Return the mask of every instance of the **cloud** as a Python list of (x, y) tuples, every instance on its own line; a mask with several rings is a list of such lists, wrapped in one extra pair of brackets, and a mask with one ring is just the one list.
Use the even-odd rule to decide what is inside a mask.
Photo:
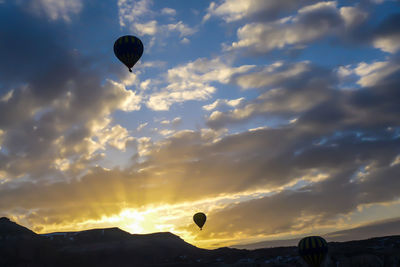
[[(359, 205), (391, 201), (400, 195), (396, 180), (399, 166), (392, 164), (398, 155), (399, 139), (393, 132), (379, 134), (366, 128), (358, 129), (363, 135), (352, 132), (335, 135), (335, 129), (322, 132), (295, 125), (286, 127), (261, 129), (229, 135), (225, 133), (211, 130), (191, 131), (181, 131), (156, 143), (147, 138), (137, 139), (138, 151), (144, 158), (124, 170), (116, 169), (92, 168), (81, 179), (68, 182), (50, 183), (41, 182), (34, 184), (26, 182), (17, 185), (7, 184), (0, 186), (0, 206), (5, 213), (18, 209), (26, 212), (35, 206), (35, 216), (29, 217), (32, 224), (79, 222), (118, 214), (125, 205), (134, 208), (199, 201), (220, 196), (231, 201), (221, 207), (216, 206), (208, 212), (208, 219), (214, 223), (207, 225), (207, 232), (199, 234), (198, 239), (219, 238), (235, 238), (306, 231), (312, 226), (328, 226), (334, 224), (338, 217), (353, 212)], [(180, 229), (190, 231), (195, 230), (183, 224)], [(302, 181), (303, 185), (294, 190), (290, 188)], [(376, 138), (364, 140), (370, 134)], [(244, 199), (234, 199), (239, 193)], [(41, 220), (46, 215), (47, 222)]]
[(162, 14), (166, 15), (175, 16), (176, 14), (176, 10), (171, 8), (163, 8), (161, 11)]
[[(326, 70), (313, 66), (308, 62), (303, 62), (288, 64), (278, 62), (257, 70), (251, 73), (242, 74), (235, 76), (235, 82), (243, 88), (258, 88), (262, 93), (256, 98), (249, 101), (243, 101), (241, 106), (229, 111), (225, 112), (214, 111), (208, 118), (207, 125), (213, 128), (219, 128), (231, 123), (242, 123), (258, 116), (282, 116), (288, 119), (297, 116), (306, 111), (329, 99), (334, 92), (330, 88), (331, 84), (334, 80), (331, 74)], [(308, 100), (313, 99), (313, 101)]]
[(225, 127), (232, 123), (244, 123), (260, 116), (266, 117), (277, 116), (289, 120), (297, 117), (296, 124), (300, 127), (309, 127), (322, 130), (337, 128), (338, 129), (350, 127), (363, 127), (375, 125), (397, 125), (398, 121), (394, 114), (398, 112), (394, 102), (398, 97), (395, 88), (399, 78), (399, 71), (397, 59), (386, 62), (376, 62), (371, 64), (361, 63), (355, 68), (354, 72), (361, 77), (357, 83), (363, 86), (363, 90), (348, 91), (338, 90), (338, 82), (332, 72), (305, 62), (283, 65), (270, 71), (266, 68), (249, 74), (245, 73), (235, 77), (235, 81), (244, 88), (259, 88), (261, 93), (257, 98), (242, 103), (241, 107), (225, 112), (214, 111), (208, 118), (207, 125), (213, 128)]
[(182, 122), (182, 118), (180, 117), (175, 117), (171, 122), (172, 125), (176, 126), (180, 124)]
[(296, 80), (297, 77), (301, 77), (305, 73), (310, 71), (310, 66), (309, 62), (303, 62), (291, 64), (287, 65), (282, 62), (278, 61), (257, 71), (248, 74), (240, 75), (235, 76), (235, 81), (242, 89), (256, 88), (276, 86), (280, 86), (286, 81), (291, 81)]
[(370, 238), (375, 237), (392, 235), (396, 235), (400, 231), (399, 226), (400, 218), (393, 218), (391, 219), (380, 220), (365, 224), (357, 227), (345, 230), (333, 232), (325, 235), (325, 237), (329, 240), (341, 241), (358, 240), (364, 239), (369, 236)]
[(181, 41), (182, 44), (189, 44), (190, 42), (190, 40), (189, 39), (185, 37), (185, 39), (184, 37)]
[(13, 96), (14, 91), (12, 88), (11, 90), (2, 96), (0, 100), (2, 102), (8, 102)]
[(400, 44), (399, 46), (400, 40), (400, 34), (398, 34), (393, 36), (387, 37), (379, 37), (375, 39), (373, 43), (375, 45), (373, 46), (380, 49), (383, 51), (391, 53), (396, 53), (400, 48)]
[(222, 106), (226, 106), (235, 107), (239, 105), (240, 105), (241, 102), (245, 100), (244, 99), (243, 97), (241, 98), (231, 100), (223, 99), (218, 99), (212, 103), (208, 105), (203, 106), (203, 109), (209, 111), (213, 110)]
[(373, 46), (382, 50), (383, 51), (391, 53), (396, 53), (400, 48), (400, 31), (398, 26), (400, 22), (400, 14), (396, 13), (388, 17), (378, 26), (373, 34)]
[[(173, 16), (176, 14), (176, 10), (167, 7), (160, 10), (160, 12), (156, 12), (151, 9), (153, 2), (152, 0), (142, 0), (138, 1), (126, 0), (119, 0), (118, 3), (120, 26), (130, 29), (136, 32), (141, 36), (147, 35), (159, 38), (160, 40), (173, 33), (178, 33), (182, 40), (195, 33), (197, 29), (191, 27), (180, 21), (167, 24), (160, 24), (156, 18), (161, 15), (168, 15)], [(162, 44), (162, 41), (158, 42)]]
[(137, 129), (135, 130), (140, 131), (149, 124), (147, 123), (149, 122), (146, 122), (141, 124), (137, 127)]
[(134, 1), (126, 0), (119, 0), (118, 2), (119, 14), (119, 22), (121, 27), (127, 26), (126, 23), (131, 23), (135, 21), (140, 19), (142, 17), (153, 15), (153, 13), (150, 8), (152, 1), (150, 0), (143, 0), (132, 2)]
[(175, 24), (169, 24), (165, 26), (168, 30), (168, 31), (173, 32), (171, 31), (176, 31), (179, 33), (180, 37), (188, 36), (191, 35), (197, 31), (195, 29), (191, 28), (186, 25), (181, 21), (180, 21)]
[(128, 131), (120, 125), (114, 125), (116, 126), (105, 127), (101, 127), (100, 131), (95, 134), (94, 137), (98, 138), (102, 145), (103, 145), (102, 149), (105, 150), (105, 149), (104, 145), (107, 144), (113, 147), (122, 151), (125, 151), (127, 146), (127, 142), (133, 141), (134, 139), (133, 137), (129, 135)]
[[(7, 116), (3, 126), (4, 134), (3, 146), (7, 151), (6, 155), (2, 153), (4, 162), (3, 170), (13, 177), (30, 174), (33, 179), (53, 174), (52, 163), (56, 161), (71, 160), (71, 171), (74, 173), (73, 166), (83, 160), (95, 161), (99, 151), (105, 149), (105, 145), (108, 144), (122, 150), (126, 149), (124, 144), (131, 139), (124, 128), (118, 125), (112, 125), (112, 121), (106, 118), (117, 109), (127, 111), (135, 110), (137, 106), (134, 93), (110, 82), (103, 87), (99, 87), (100, 81), (92, 83), (83, 78), (74, 77), (73, 83), (77, 90), (64, 92), (60, 97), (53, 100), (44, 106), (36, 105), (32, 111), (20, 115), (20, 111), (25, 113), (25, 109), (15, 109), (13, 103), (19, 102), (26, 108), (32, 108), (29, 104), (32, 98), (35, 99), (35, 95), (29, 89), (19, 92), (1, 108), (11, 116), (14, 112), (14, 117)], [(89, 98), (91, 105), (86, 105)], [(20, 120), (21, 116), (24, 116), (24, 120)], [(31, 97), (26, 98), (25, 94)]]
[(135, 95), (137, 93), (131, 90), (127, 90), (124, 85), (111, 80), (106, 81), (109, 82), (110, 86), (113, 90), (114, 95), (119, 97), (120, 98), (120, 102), (117, 108), (123, 111), (132, 111), (139, 110), (140, 108), (140, 104), (143, 98), (139, 95)]
[(159, 92), (152, 93), (147, 102), (148, 107), (154, 110), (168, 110), (172, 104), (192, 100), (205, 100), (210, 98), (215, 93), (216, 89), (215, 87), (211, 85), (211, 82), (217, 82), (227, 84), (235, 74), (247, 72), (255, 66), (249, 65), (245, 65), (238, 67), (230, 67), (228, 63), (223, 62), (221, 58), (207, 59), (201, 58), (192, 62), (168, 70), (167, 77), (168, 85)]
[[(393, 235), (397, 235), (399, 228), (399, 218), (391, 218), (393, 219), (378, 220), (371, 223), (363, 224), (359, 226), (344, 230), (327, 233), (318, 233), (322, 236), (329, 242), (339, 242), (348, 241), (359, 240), (376, 237)], [(300, 238), (295, 238), (293, 239), (289, 239), (264, 241), (253, 243), (236, 245), (232, 246), (239, 249), (257, 249), (271, 247), (293, 246), (297, 246)]]
[(326, 1), (303, 7), (297, 11), (296, 15), (287, 17), (271, 22), (256, 22), (247, 24), (241, 27), (237, 31), (238, 41), (231, 44), (231, 46), (226, 48), (228, 50), (234, 50), (244, 48), (250, 49), (258, 53), (264, 53), (276, 49), (282, 49), (288, 47), (304, 46), (316, 40), (329, 35), (338, 35), (342, 32), (347, 32), (345, 28), (351, 28), (361, 24), (367, 18), (367, 13), (355, 7), (343, 7), (338, 10), (336, 1)]
[(134, 27), (135, 27), (135, 29), (139, 34), (140, 35), (154, 35), (158, 32), (157, 21), (153, 20), (145, 23), (136, 23)]
[(155, 128), (155, 131), (164, 136), (170, 136), (175, 133), (176, 133), (176, 129), (182, 122), (182, 118), (180, 117), (175, 117), (174, 119), (170, 120), (162, 120), (160, 123), (162, 127), (172, 127), (172, 129), (160, 129)]
[[(141, 97), (121, 84), (103, 78), (99, 72), (89, 69), (96, 63), (94, 58), (89, 59), (74, 51), (60, 34), (65, 30), (64, 24), (47, 24), (42, 20), (21, 11), (13, 5), (7, 5), (2, 12), (0, 19), (13, 24), (13, 18), (17, 18), (20, 22), (13, 25), (13, 31), (0, 22), (0, 32), (4, 40), (0, 45), (2, 60), (0, 64), (3, 93), (0, 108), (2, 114), (8, 114), (0, 118), (0, 127), (2, 131), (2, 149), (0, 153), (1, 161), (0, 168), (2, 173), (11, 180), (22, 178), (35, 180), (48, 179), (61, 180), (75, 178), (90, 165), (100, 160), (103, 156), (102, 152), (108, 145), (124, 150), (126, 141), (131, 140), (126, 129), (110, 120), (110, 116), (115, 110), (132, 111), (140, 109)], [(23, 45), (25, 53), (20, 53)]]
[(164, 136), (168, 136), (174, 133), (176, 131), (165, 129), (164, 130), (160, 130), (159, 133)]
[[(391, 191), (388, 195), (384, 196), (380, 189), (374, 189), (373, 186), (377, 186), (382, 189), (389, 184), (397, 185), (393, 173), (398, 171), (396, 168), (385, 166), (375, 168), (375, 174), (369, 172), (365, 181), (355, 184), (348, 181), (357, 164), (354, 160), (349, 162), (337, 162), (343, 169), (335, 174), (331, 173), (329, 178), (296, 191), (285, 190), (274, 195), (246, 201), (239, 202), (209, 213), (207, 218), (214, 223), (207, 225), (207, 231), (200, 233), (199, 238), (204, 239), (210, 238), (223, 239), (234, 237), (238, 239), (253, 236), (272, 236), (284, 233), (291, 233), (306, 234), (312, 231), (312, 227), (325, 228), (334, 228), (339, 227), (339, 218), (352, 213), (358, 206), (368, 203), (381, 203), (390, 202), (396, 199), (400, 192), (396, 189)], [(318, 164), (318, 160), (312, 162)], [(323, 168), (320, 164), (317, 168)], [(359, 148), (364, 147), (362, 143)], [(382, 178), (384, 174), (389, 175)], [(357, 149), (357, 153), (362, 152)]]
[[(34, 186), (35, 190), (29, 190), (33, 185), (29, 182), (23, 183), (16, 187), (9, 184), (3, 185), (1, 197), (2, 210), (10, 210), (18, 207), (26, 209), (36, 206), (38, 215), (42, 211), (58, 209), (60, 211), (53, 214), (56, 219), (58, 214), (63, 213), (71, 207), (75, 205), (76, 211), (68, 215), (77, 220), (81, 220), (86, 218), (84, 214), (95, 205), (99, 207), (114, 202), (115, 198), (122, 197), (121, 201), (125, 201), (136, 207), (159, 203), (176, 203), (220, 194), (220, 192), (234, 192), (243, 188), (254, 171), (246, 173), (254, 168), (248, 166), (244, 169), (248, 161), (243, 158), (243, 162), (232, 165), (221, 158), (224, 153), (247, 155), (242, 153), (240, 148), (253, 147), (252, 141), (241, 142), (237, 148), (228, 148), (240, 140), (234, 140), (242, 137), (236, 137), (232, 140), (227, 140), (223, 143), (213, 143), (219, 136), (217, 132), (207, 131), (200, 133), (189, 131), (183, 131), (175, 134), (168, 139), (154, 146), (149, 139), (143, 139), (137, 140), (142, 147), (138, 149), (143, 155), (147, 155), (148, 160), (138, 165), (134, 169), (125, 171), (113, 170), (107, 170), (99, 168), (93, 169), (86, 175), (79, 180), (73, 180), (67, 183), (63, 182), (49, 184), (40, 182)], [(232, 168), (237, 172), (233, 175), (226, 176), (227, 171)], [(226, 183), (233, 180), (237, 181), (230, 186), (226, 188)], [(136, 195), (131, 193), (140, 191), (147, 196)], [(10, 206), (6, 204), (15, 200), (14, 204)], [(177, 190), (182, 191), (179, 195), (174, 194)], [(120, 204), (115, 202), (110, 208)], [(113, 186), (119, 192), (113, 192)], [(128, 188), (130, 193), (123, 191)], [(185, 190), (181, 187), (185, 183)], [(152, 175), (157, 172), (161, 175)], [(266, 138), (256, 139), (261, 141)], [(26, 196), (21, 199), (21, 194)], [(205, 181), (203, 177), (209, 177)], [(200, 161), (191, 160), (196, 158)], [(140, 197), (141, 201), (136, 202)], [(198, 183), (199, 179), (203, 182)], [(189, 174), (191, 178), (187, 179)]]
[(354, 27), (360, 24), (366, 20), (368, 16), (368, 13), (359, 9), (360, 8), (352, 7), (344, 7), (340, 8), (340, 13), (347, 27)]
[(176, 126), (180, 124), (182, 122), (182, 118), (180, 117), (175, 117), (174, 119), (170, 121), (171, 120), (164, 120), (160, 122), (163, 125), (169, 125)]
[(66, 22), (71, 22), (71, 17), (74, 15), (79, 14), (83, 7), (83, 4), (81, 0), (33, 0), (35, 1), (30, 1), (26, 9), (34, 13), (45, 16), (52, 20), (58, 20), (60, 19)]
[[(152, 20), (144, 23), (135, 23), (134, 26), (136, 31), (138, 31), (139, 35), (148, 35), (152, 36), (160, 34), (171, 33), (175, 32), (179, 33), (180, 38), (181, 37), (185, 37), (181, 40), (189, 40), (184, 36), (189, 36), (195, 33), (197, 30), (188, 26), (181, 21), (164, 25), (158, 25), (158, 23), (156, 20)], [(186, 42), (188, 41), (183, 41)]]
[(218, 4), (212, 1), (207, 10), (207, 14), (204, 16), (203, 21), (205, 21), (214, 16), (220, 17), (227, 22), (232, 22), (244, 19), (257, 20), (270, 20), (275, 18), (280, 14), (289, 12), (311, 1), (297, 1), (293, 0), (273, 1), (251, 0), (225, 0)]
[(170, 106), (175, 103), (185, 102), (191, 100), (204, 100), (210, 98), (215, 91), (215, 87), (209, 86), (204, 87), (203, 83), (189, 83), (191, 82), (185, 84), (184, 88), (176, 88), (178, 87), (172, 88), (167, 88), (167, 90), (157, 93), (152, 94), (146, 104), (150, 109), (155, 110), (169, 110)]
[(357, 67), (353, 71), (361, 78), (356, 82), (360, 85), (364, 87), (374, 86), (375, 85), (383, 82), (386, 77), (396, 72), (400, 69), (400, 65), (396, 62), (384, 61), (376, 62), (369, 64), (363, 62), (359, 63)]
[(1, 146), (3, 142), (4, 131), (0, 129), (0, 149), (1, 151)]
[(396, 60), (390, 60), (386, 61), (376, 61), (371, 63), (361, 62), (357, 64), (353, 65), (340, 66), (337, 71), (339, 78), (344, 81), (354, 82), (362, 87), (369, 87), (374, 86), (380, 83), (384, 83), (385, 79), (398, 71), (400, 67)]
[[(2, 64), (0, 64), (0, 78), (3, 85), (10, 88), (23, 85), (28, 80), (36, 86), (35, 90), (40, 90), (40, 87), (44, 87), (39, 82), (42, 78), (44, 72), (49, 73), (54, 72), (48, 78), (49, 83), (54, 82), (58, 79), (65, 79), (64, 72), (70, 73), (76, 61), (76, 57), (68, 49), (69, 44), (62, 35), (62, 32), (66, 31), (66, 24), (43, 23), (43, 20), (35, 16), (28, 14), (12, 3), (7, 3), (0, 10), (0, 33), (1, 37), (4, 41), (0, 43), (0, 56), (2, 59)], [(48, 95), (53, 97), (63, 89), (57, 87), (52, 90), (53, 93), (49, 92)], [(8, 26), (13, 24), (13, 28)], [(45, 57), (42, 55), (50, 55)]]
[[(352, 129), (363, 128), (378, 127), (379, 129), (399, 124), (396, 117), (398, 110), (394, 102), (398, 99), (399, 95), (397, 94), (395, 89), (399, 79), (399, 70), (393, 71), (393, 67), (399, 63), (395, 60), (390, 62), (387, 66), (369, 74), (361, 79), (367, 87), (353, 91), (336, 91), (332, 98), (320, 105), (316, 106), (302, 115), (297, 122), (301, 124), (305, 122), (309, 127), (312, 120), (312, 126), (322, 129), (324, 127), (340, 129)], [(376, 80), (375, 79), (371, 85), (366, 78), (374, 76)], [(331, 120), (323, 122), (320, 119), (325, 116)], [(369, 68), (361, 68), (357, 71), (367, 70)]]

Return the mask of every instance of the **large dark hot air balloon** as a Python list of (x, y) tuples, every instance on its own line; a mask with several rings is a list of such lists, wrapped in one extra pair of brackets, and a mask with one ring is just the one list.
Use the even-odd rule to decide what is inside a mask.
[(328, 251), (328, 246), (326, 241), (322, 237), (316, 236), (311, 236), (301, 239), (298, 245), (298, 250), (300, 255), (309, 266), (314, 267), (320, 267), (326, 256)]
[(128, 35), (119, 38), (115, 41), (114, 46), (114, 53), (119, 60), (127, 66), (130, 72), (132, 72), (131, 68), (135, 65), (142, 55), (143, 53), (143, 45), (140, 39), (134, 36)]
[(200, 212), (198, 213), (196, 213), (193, 217), (193, 219), (196, 224), (200, 229), (201, 231), (206, 221), (206, 215), (204, 213)]

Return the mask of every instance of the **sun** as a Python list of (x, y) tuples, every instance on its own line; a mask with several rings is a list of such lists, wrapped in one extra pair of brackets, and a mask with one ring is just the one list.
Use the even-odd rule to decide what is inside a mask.
[(114, 224), (120, 228), (124, 230), (133, 234), (145, 234), (157, 232), (176, 232), (175, 225), (169, 221), (169, 217), (165, 215), (165, 211), (163, 211), (158, 208), (148, 208), (144, 210), (137, 210), (128, 208), (123, 210), (117, 215), (107, 218), (107, 220), (114, 220)]
[(152, 224), (151, 221), (146, 221), (146, 217), (144, 213), (138, 211), (127, 209), (125, 210), (124, 210), (118, 215), (121, 219), (120, 224), (120, 228), (125, 230), (131, 233), (145, 234), (146, 233), (151, 232), (150, 225)]

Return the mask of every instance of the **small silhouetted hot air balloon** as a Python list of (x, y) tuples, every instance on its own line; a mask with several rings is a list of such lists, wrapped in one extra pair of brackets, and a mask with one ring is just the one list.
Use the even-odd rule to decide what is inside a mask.
[(298, 245), (299, 254), (309, 266), (314, 267), (320, 267), (328, 251), (328, 246), (326, 240), (319, 236), (310, 236), (302, 239), (300, 241)]
[(132, 72), (131, 68), (135, 65), (142, 55), (143, 53), (143, 45), (140, 39), (134, 36), (128, 35), (119, 38), (115, 41), (114, 46), (114, 53), (119, 60), (127, 66), (130, 72)]
[(201, 231), (206, 221), (206, 215), (204, 213), (200, 212), (195, 214), (194, 213), (193, 219), (196, 224), (200, 229)]

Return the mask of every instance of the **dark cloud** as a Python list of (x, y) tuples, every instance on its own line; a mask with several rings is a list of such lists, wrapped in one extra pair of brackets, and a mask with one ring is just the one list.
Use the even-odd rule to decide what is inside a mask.
[(260, 94), (256, 99), (249, 101), (244, 101), (240, 108), (223, 113), (215, 113), (210, 116), (206, 124), (212, 128), (220, 128), (233, 123), (242, 123), (256, 117), (262, 116), (267, 117), (276, 116), (282, 118), (290, 119), (298, 117), (302, 114), (320, 105), (325, 107), (326, 103), (332, 101), (337, 98), (338, 92), (332, 87), (336, 84), (337, 80), (332, 72), (324, 68), (318, 67), (306, 62), (286, 64), (270, 71), (268, 66), (264, 70), (244, 75), (236, 76), (235, 81), (238, 85), (244, 88), (258, 88)]
[[(337, 224), (338, 215), (348, 215), (360, 205), (372, 203), (389, 202), (398, 198), (400, 190), (393, 174), (399, 171), (399, 165), (390, 167), (384, 167), (378, 171), (379, 175), (386, 174), (385, 178), (366, 174), (365, 181), (349, 182), (349, 177), (353, 175), (354, 169), (343, 170), (328, 179), (313, 185), (307, 186), (297, 191), (284, 191), (275, 195), (230, 205), (221, 210), (208, 214), (210, 222), (207, 226), (207, 231), (201, 234), (200, 238), (209, 238), (214, 237), (226, 238), (240, 233), (244, 236), (271, 235), (294, 231), (305, 232), (311, 231), (312, 227), (328, 226)], [(388, 187), (395, 188), (384, 195), (383, 189)]]
[[(253, 190), (274, 190), (299, 178), (306, 181), (319, 180), (318, 175), (325, 176), (321, 180), (303, 188), (299, 191), (284, 191), (273, 196), (250, 201), (246, 204), (237, 204), (209, 217), (216, 223), (209, 233), (215, 233), (223, 227), (223, 222), (236, 214), (241, 214), (231, 228), (225, 231), (248, 231), (249, 235), (262, 231), (261, 225), (267, 224), (271, 227), (266, 233), (277, 233), (296, 229), (299, 219), (309, 216), (316, 225), (331, 222), (337, 215), (350, 213), (359, 205), (393, 200), (400, 192), (394, 179), (399, 165), (390, 166), (399, 153), (400, 142), (398, 138), (393, 139), (393, 135), (382, 135), (379, 140), (360, 140), (356, 133), (344, 135), (333, 135), (322, 143), (319, 134), (311, 131), (301, 132), (295, 126), (281, 129), (265, 129), (238, 134), (226, 137), (217, 142), (213, 142), (196, 132), (182, 132), (166, 140), (152, 149), (148, 155), (148, 159), (141, 164), (133, 165), (134, 169), (106, 171), (100, 168), (93, 170), (78, 181), (32, 184), (21, 184), (15, 187), (3, 187), (0, 199), (4, 210), (23, 208), (27, 210), (35, 208), (37, 214), (51, 210), (59, 210), (52, 216), (57, 217), (59, 213), (64, 213), (63, 207), (77, 207), (77, 211), (71, 214), (71, 220), (86, 220), (86, 210), (97, 208), (110, 207), (108, 214), (116, 214), (121, 210), (117, 207), (122, 204), (137, 208), (157, 204), (174, 204), (210, 198), (223, 194), (230, 195)], [(357, 179), (363, 167), (370, 172), (363, 178)], [(115, 212), (110, 208), (115, 205)], [(238, 219), (243, 217), (250, 220)]]
[[(341, 185), (337, 183), (330, 183), (331, 187), (328, 192), (323, 192), (310, 188), (306, 191), (293, 192), (287, 191), (282, 192), (270, 197), (266, 197), (232, 205), (214, 213), (210, 213), (208, 216), (211, 223), (207, 225), (207, 232), (201, 234), (201, 238), (208, 238), (212, 236), (224, 238), (240, 233), (244, 236), (270, 235), (295, 231), (303, 231), (312, 225), (321, 226), (328, 221), (333, 219), (339, 212), (348, 212), (355, 208), (355, 201), (352, 201), (352, 197), (350, 193), (355, 190), (355, 186), (343, 189)], [(337, 198), (338, 194), (344, 197)]]
[(380, 220), (364, 225), (358, 227), (340, 231), (329, 233), (324, 236), (330, 241), (341, 241), (358, 240), (372, 237), (376, 237), (392, 235), (398, 235), (400, 228), (400, 218), (391, 218), (393, 219)]
[[(0, 37), (2, 41), (0, 45), (0, 56), (2, 60), (0, 64), (0, 79), (2, 84), (26, 83), (35, 77), (45, 75), (52, 70), (61, 74), (66, 71), (71, 60), (68, 55), (67, 47), (69, 41), (65, 33), (67, 30), (65, 26), (58, 24), (47, 23), (43, 20), (23, 11), (17, 6), (9, 2), (2, 5), (0, 12)], [(51, 80), (55, 75), (46, 77)], [(57, 87), (52, 89), (56, 92), (59, 88)]]
[[(61, 178), (65, 177), (56, 165), (64, 159), (66, 165), (94, 161), (99, 158), (93, 153), (103, 145), (92, 140), (93, 135), (108, 126), (104, 117), (117, 109), (132, 110), (128, 102), (134, 99), (134, 93), (126, 90), (123, 86), (109, 81), (104, 81), (102, 76), (103, 72), (94, 70), (99, 59), (82, 55), (72, 45), (70, 41), (75, 30), (74, 25), (68, 25), (63, 22), (51, 21), (31, 13), (14, 3), (5, 3), (0, 10), (0, 52), (0, 83), (2, 87), (0, 106), (0, 128), (2, 132), (1, 152), (3, 160), (2, 169), (8, 179), (27, 175), (34, 179), (42, 179), (46, 177)], [(87, 160), (90, 156), (94, 160)]]
[(400, 13), (395, 13), (385, 18), (377, 27), (374, 33), (376, 37), (384, 37), (389, 36), (400, 33)]
[(1, 114), (7, 114), (0, 117), (0, 125), (2, 129), (14, 125), (20, 121), (24, 121), (30, 116), (32, 111), (38, 106), (37, 102), (29, 89), (25, 87), (16, 89), (12, 94), (12, 97), (7, 101), (0, 101), (0, 110)]
[[(213, 127), (221, 127), (238, 122), (242, 123), (261, 115), (267, 118), (275, 114), (295, 116), (297, 120), (280, 129), (280, 137), (275, 140), (275, 146), (279, 146), (280, 155), (272, 153), (272, 159), (264, 161), (264, 166), (274, 165), (278, 167), (281, 160), (291, 171), (286, 172), (289, 178), (285, 181), (293, 181), (296, 176), (310, 174), (312, 169), (321, 174), (325, 174), (329, 178), (305, 187), (298, 191), (284, 191), (275, 195), (232, 205), (222, 210), (209, 214), (214, 223), (209, 228), (207, 233), (202, 233), (202, 238), (209, 238), (214, 235), (226, 238), (233, 233), (244, 233), (244, 236), (255, 236), (265, 230), (262, 234), (269, 235), (301, 230), (308, 225), (320, 226), (334, 222), (339, 215), (349, 214), (360, 205), (393, 201), (399, 198), (400, 192), (396, 174), (399, 170), (399, 165), (393, 163), (400, 152), (400, 143), (395, 129), (400, 124), (398, 107), (399, 97), (397, 88), (400, 82), (400, 72), (396, 71), (385, 77), (377, 75), (374, 85), (355, 90), (341, 90), (335, 88), (336, 79), (329, 79), (330, 73), (320, 77), (325, 83), (316, 83), (312, 86), (315, 79), (307, 73), (313, 68), (308, 68), (305, 72), (294, 77), (297, 86), (292, 88), (289, 83), (282, 82), (279, 98), (272, 98), (274, 104), (278, 101), (275, 110), (268, 102), (272, 100), (263, 96), (274, 92), (268, 86), (259, 88), (263, 94), (255, 101), (251, 101), (232, 111), (218, 114), (216, 121), (211, 117), (208, 123)], [(292, 100), (294, 94), (304, 95), (308, 90), (317, 91), (325, 97), (301, 110), (295, 110), (288, 100)], [(234, 116), (254, 105), (269, 107), (259, 112), (245, 113), (249, 116)], [(266, 151), (274, 145), (265, 143), (261, 145)], [(258, 154), (256, 158), (266, 159), (267, 151), (265, 155)], [(283, 172), (275, 172), (284, 181)], [(270, 168), (265, 168), (262, 173), (269, 173)], [(286, 100), (286, 105), (282, 105), (280, 99)], [(398, 64), (395, 58), (391, 64)], [(265, 82), (271, 78), (266, 77)], [(279, 145), (284, 143), (284, 148)], [(269, 132), (274, 130), (264, 130)]]
[(372, 42), (375, 47), (387, 52), (392, 53), (397, 53), (400, 49), (399, 40), (400, 42), (400, 32), (399, 28), (400, 24), (400, 13), (396, 13), (385, 18), (383, 22), (372, 32)]
[(400, 81), (400, 71), (396, 71), (389, 76), (376, 81), (374, 86), (352, 91), (337, 91), (336, 96), (305, 112), (298, 120), (298, 125), (324, 130), (330, 129), (340, 131), (338, 130), (360, 129), (360, 131), (371, 129), (384, 129), (391, 126), (400, 125), (399, 116), (400, 110), (397, 104), (400, 98), (397, 88)]
[[(385, 76), (385, 70), (378, 71), (371, 86), (353, 90), (340, 90), (335, 73), (321, 68), (303, 63), (296, 63), (272, 72), (262, 70), (258, 72), (235, 77), (237, 84), (245, 88), (258, 88), (261, 93), (255, 100), (243, 101), (241, 107), (225, 112), (213, 112), (207, 122), (208, 127), (221, 128), (233, 123), (242, 123), (261, 116), (268, 118), (275, 116), (288, 119), (297, 118), (296, 127), (305, 128), (328, 133), (332, 131), (367, 129), (371, 130), (377, 127), (383, 129), (387, 127), (399, 125), (399, 109), (397, 104), (400, 98), (397, 88), (400, 81), (400, 71), (395, 71)], [(398, 59), (393, 59), (388, 63), (392, 66), (399, 66)]]

